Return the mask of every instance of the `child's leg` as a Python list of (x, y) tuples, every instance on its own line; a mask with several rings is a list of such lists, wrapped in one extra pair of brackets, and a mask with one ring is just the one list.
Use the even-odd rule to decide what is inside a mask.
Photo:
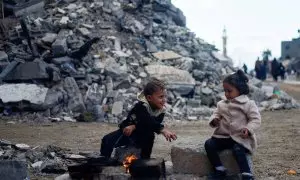
[(104, 136), (102, 140), (101, 147), (100, 151), (101, 155), (109, 158), (111, 157), (111, 154), (113, 150), (113, 148), (128, 144), (126, 143), (129, 143), (128, 137), (124, 136), (122, 131), (123, 130), (119, 129)]
[(235, 143), (233, 147), (233, 153), (235, 157), (240, 168), (240, 172), (242, 173), (243, 180), (249, 180), (253, 179), (253, 175), (251, 171), (249, 163), (247, 157), (248, 150), (241, 145), (237, 143)]
[(144, 159), (149, 159), (151, 156), (153, 146), (154, 142), (154, 138), (152, 139), (150, 139), (146, 142), (148, 143), (144, 145), (141, 149), (141, 158)]
[(233, 141), (231, 138), (216, 138), (212, 137), (205, 142), (205, 149), (207, 153), (208, 158), (215, 169), (219, 171), (225, 171), (225, 169), (221, 162), (218, 152), (223, 150), (226, 149), (232, 148), (234, 142)]
[(143, 138), (139, 140), (138, 144), (141, 148), (141, 158), (144, 159), (149, 159), (151, 156), (153, 146), (154, 142), (155, 135), (153, 133), (152, 135), (144, 137)]

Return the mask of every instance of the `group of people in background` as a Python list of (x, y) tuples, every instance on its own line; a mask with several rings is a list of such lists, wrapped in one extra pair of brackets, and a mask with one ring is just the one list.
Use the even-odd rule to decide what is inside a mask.
[(279, 76), (280, 76), (282, 81), (283, 80), (285, 79), (285, 68), (281, 62), (277, 61), (277, 60), (275, 57), (272, 61), (266, 60), (261, 60), (258, 58), (255, 63), (255, 68), (256, 78), (262, 80), (262, 81), (266, 80), (268, 72), (269, 73), (272, 75), (274, 81), (277, 81)]

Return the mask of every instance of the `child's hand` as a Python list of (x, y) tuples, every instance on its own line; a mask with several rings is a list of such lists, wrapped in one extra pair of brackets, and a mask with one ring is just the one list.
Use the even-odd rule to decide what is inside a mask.
[(126, 136), (130, 136), (132, 133), (136, 128), (136, 126), (135, 125), (131, 125), (126, 127), (123, 129), (123, 134)]
[(171, 142), (172, 140), (176, 140), (177, 138), (176, 134), (170, 131), (165, 128), (160, 132), (163, 134), (167, 141)]
[(212, 124), (214, 127), (218, 127), (220, 124), (220, 119), (216, 118), (214, 120), (213, 118)]
[(242, 138), (248, 138), (249, 136), (249, 132), (247, 128), (243, 128), (242, 131), (242, 136), (241, 134)]

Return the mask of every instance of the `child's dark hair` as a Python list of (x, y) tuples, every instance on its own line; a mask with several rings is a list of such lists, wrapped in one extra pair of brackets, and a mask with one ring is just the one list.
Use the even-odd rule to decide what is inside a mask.
[(156, 78), (151, 78), (148, 83), (144, 86), (143, 92), (145, 96), (150, 95), (151, 95), (157, 91), (162, 90), (164, 90), (166, 88), (166, 84), (162, 81)]
[(227, 83), (235, 87), (239, 91), (240, 95), (245, 95), (249, 94), (249, 88), (248, 84), (247, 84), (249, 80), (247, 76), (246, 76), (242, 70), (239, 70), (233, 74), (230, 75), (226, 77), (223, 81), (223, 83)]

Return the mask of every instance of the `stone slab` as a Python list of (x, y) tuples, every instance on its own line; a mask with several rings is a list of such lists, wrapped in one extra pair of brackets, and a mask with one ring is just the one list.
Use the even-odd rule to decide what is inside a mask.
[(0, 62), (4, 61), (8, 61), (8, 56), (4, 51), (0, 51)]
[[(181, 144), (179, 145), (174, 145), (171, 149), (171, 158), (172, 160), (174, 173), (183, 174), (195, 174), (199, 176), (206, 176), (213, 172), (213, 168), (207, 157), (204, 147), (204, 145), (193, 146), (185, 144)], [(220, 152), (220, 157), (223, 164), (228, 170), (229, 175), (230, 174), (237, 174), (239, 173), (239, 169), (236, 161), (234, 157), (233, 156), (232, 151), (228, 150), (227, 150)], [(250, 160), (250, 156), (248, 156), (251, 165), (252, 167), (252, 161)]]
[(68, 102), (68, 109), (73, 112), (84, 112), (86, 109), (85, 104), (84, 104), (82, 95), (76, 82), (74, 78), (72, 77), (68, 77), (64, 79), (64, 88), (68, 94), (69, 99)]
[(153, 53), (153, 56), (156, 58), (160, 60), (164, 60), (177, 59), (181, 58), (183, 56), (176, 54), (178, 53), (176, 53), (172, 51), (161, 51), (159, 52)]
[(29, 179), (29, 177), (27, 169), (26, 162), (22, 161), (0, 160), (0, 174), (1, 180), (24, 180)]
[(34, 84), (26, 84), (20, 83), (22, 84), (6, 84), (0, 85), (0, 99), (1, 99), (3, 103), (15, 102), (19, 102), (24, 100), (34, 104), (43, 104), (45, 100), (48, 90), (48, 88), (40, 87)]
[(47, 72), (47, 64), (43, 62), (39, 61), (41, 62), (29, 62), (21, 63), (15, 67), (12, 71), (7, 74), (7, 75), (3, 80), (3, 81), (8, 82), (22, 81), (33, 80), (45, 80), (49, 79), (49, 76)]

